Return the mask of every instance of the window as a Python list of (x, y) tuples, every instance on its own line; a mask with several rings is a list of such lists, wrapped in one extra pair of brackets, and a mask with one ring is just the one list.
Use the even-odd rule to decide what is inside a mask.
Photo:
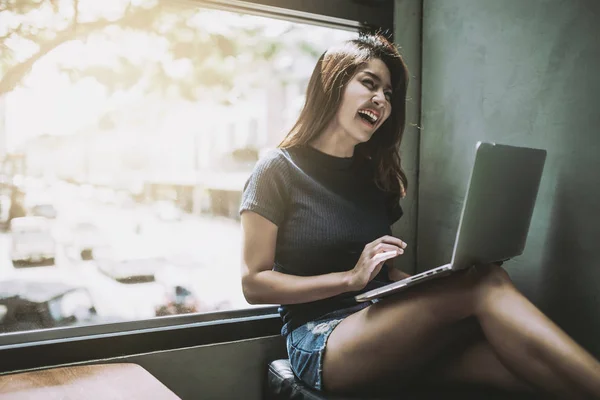
[(190, 3), (78, 1), (10, 3), (0, 7), (0, 37), (2, 49), (0, 95), (0, 224), (0, 332), (32, 330), (62, 326), (138, 320), (160, 316), (247, 308), (240, 285), (241, 235), (237, 210), (243, 185), (256, 161), (265, 150), (276, 146), (299, 113), (307, 80), (319, 55), (330, 45), (354, 36), (350, 31), (194, 6)]

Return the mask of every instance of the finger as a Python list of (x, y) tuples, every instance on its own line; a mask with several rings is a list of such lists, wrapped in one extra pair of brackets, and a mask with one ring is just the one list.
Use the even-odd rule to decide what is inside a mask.
[(372, 261), (376, 262), (374, 263), (379, 263), (395, 257), (398, 255), (398, 251), (385, 251), (387, 252), (378, 253), (372, 257)]
[(405, 249), (402, 246), (403, 243), (399, 238), (395, 243), (383, 242), (381, 237), (380, 239), (365, 246), (365, 248), (370, 248), (371, 252), (376, 252), (396, 250)]
[(370, 272), (370, 274), (369, 281), (375, 277), (381, 270), (384, 264), (383, 260), (382, 262), (381, 262), (373, 267)]
[(406, 248), (407, 244), (407, 243), (398, 238), (395, 237), (390, 235), (385, 235), (376, 240), (376, 242), (381, 243), (386, 243), (393, 244), (397, 246), (402, 248)]
[(396, 245), (392, 244), (382, 243), (378, 243), (373, 249), (373, 253), (378, 253), (390, 251), (396, 251), (400, 254), (404, 253), (404, 250), (400, 247)]
[(385, 263), (385, 259), (384, 261), (382, 261), (378, 263), (376, 268), (379, 270), (382, 268)]
[(378, 273), (382, 268), (386, 261), (387, 260), (382, 260), (378, 261), (374, 261), (371, 265), (372, 265), (371, 270), (373, 274), (373, 271), (378, 271), (375, 273)]

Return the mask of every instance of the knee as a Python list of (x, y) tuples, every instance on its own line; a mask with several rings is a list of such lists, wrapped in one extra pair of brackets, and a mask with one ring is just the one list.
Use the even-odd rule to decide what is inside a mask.
[(497, 264), (490, 264), (485, 266), (473, 267), (473, 269), (477, 277), (478, 284), (481, 286), (490, 287), (512, 287), (513, 285), (512, 281), (509, 275), (504, 268)]

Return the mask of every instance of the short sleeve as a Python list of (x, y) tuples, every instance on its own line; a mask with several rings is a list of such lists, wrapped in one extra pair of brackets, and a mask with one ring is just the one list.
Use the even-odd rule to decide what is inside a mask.
[(253, 211), (279, 226), (282, 222), (285, 216), (286, 208), (288, 201), (286, 171), (288, 170), (286, 161), (279, 151), (273, 151), (266, 155), (257, 162), (251, 174), (244, 187), (241, 200), (240, 210), (240, 214), (246, 211)]

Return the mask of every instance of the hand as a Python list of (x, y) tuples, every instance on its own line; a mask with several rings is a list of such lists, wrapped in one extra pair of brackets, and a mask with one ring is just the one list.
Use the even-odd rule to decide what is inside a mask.
[(396, 257), (404, 253), (404, 248), (406, 247), (406, 243), (392, 236), (386, 235), (366, 245), (357, 263), (353, 269), (348, 272), (348, 284), (351, 291), (357, 291), (363, 289), (380, 271), (385, 261)]

